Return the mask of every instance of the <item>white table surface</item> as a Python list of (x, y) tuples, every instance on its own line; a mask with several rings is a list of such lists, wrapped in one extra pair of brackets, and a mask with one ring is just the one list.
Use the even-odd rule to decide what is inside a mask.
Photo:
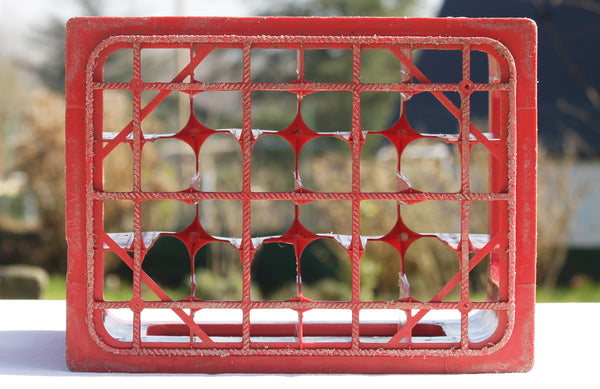
[(209, 388), (250, 387), (305, 388), (336, 387), (340, 389), (351, 388), (385, 388), (390, 384), (395, 388), (410, 387), (429, 388), (434, 386), (447, 388), (466, 387), (491, 388), (519, 384), (518, 388), (590, 387), (600, 388), (599, 378), (600, 370), (600, 303), (540, 304), (536, 305), (535, 366), (529, 373), (457, 375), (272, 375), (240, 374), (216, 375), (194, 374), (135, 374), (73, 373), (67, 369), (65, 361), (65, 302), (44, 300), (0, 300), (0, 388), (15, 388), (15, 384), (32, 384), (38, 388), (57, 387), (63, 388), (125, 387), (144, 385), (159, 388), (187, 383)]

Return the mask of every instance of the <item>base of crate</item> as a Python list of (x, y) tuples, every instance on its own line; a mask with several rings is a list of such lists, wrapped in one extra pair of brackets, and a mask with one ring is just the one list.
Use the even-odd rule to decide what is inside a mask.
[[(524, 330), (532, 327), (535, 313), (533, 309), (516, 308), (513, 333), (522, 335), (509, 337), (501, 343), (487, 347), (480, 344), (478, 349), (461, 350), (460, 344), (450, 343), (444, 344), (441, 339), (448, 341), (457, 330), (460, 338), (460, 324), (443, 318), (444, 312), (438, 312), (422, 322), (438, 331), (441, 327), (445, 336), (435, 333), (420, 337), (420, 344), (414, 343), (392, 350), (387, 350), (372, 343), (367, 347), (355, 347), (343, 337), (320, 336), (319, 341), (336, 341), (331, 349), (322, 343), (284, 343), (285, 347), (278, 347), (278, 342), (291, 339), (282, 336), (266, 339), (252, 339), (251, 348), (243, 349), (235, 343), (235, 336), (229, 336), (228, 340), (233, 342), (222, 348), (202, 348), (202, 344), (194, 345), (186, 335), (185, 347), (174, 342), (169, 345), (143, 342), (153, 336), (167, 336), (171, 341), (181, 335), (181, 328), (159, 320), (145, 322), (142, 332), (147, 338), (141, 341), (136, 349), (126, 337), (112, 344), (104, 343), (107, 333), (101, 337), (94, 337), (85, 319), (86, 315), (77, 309), (85, 310), (85, 306), (68, 306), (67, 318), (67, 346), (66, 351), (68, 368), (73, 371), (105, 372), (222, 373), (369, 373), (384, 374), (407, 373), (470, 373), (525, 372), (533, 367), (533, 333)], [(369, 331), (381, 330), (402, 317), (397, 313), (391, 312), (373, 312), (371, 317), (363, 317), (361, 322)], [(276, 321), (280, 330), (286, 331), (293, 322), (285, 321), (285, 315), (270, 315), (264, 313), (254, 318), (253, 324), (257, 326), (258, 335)], [(119, 320), (104, 313), (92, 328), (99, 330), (105, 318), (107, 324), (116, 325), (111, 330), (118, 338), (118, 331), (130, 331), (129, 322), (123, 316)], [(314, 320), (309, 317), (307, 324), (314, 331), (332, 330), (326, 326), (336, 323), (347, 329), (347, 322), (340, 321)], [(232, 312), (219, 312), (222, 324), (226, 321), (226, 330), (237, 331), (238, 325)], [(493, 328), (494, 323), (492, 311), (481, 311), (479, 328)], [(533, 287), (522, 286), (520, 293), (527, 294), (534, 300)], [(528, 337), (521, 336), (530, 333)]]

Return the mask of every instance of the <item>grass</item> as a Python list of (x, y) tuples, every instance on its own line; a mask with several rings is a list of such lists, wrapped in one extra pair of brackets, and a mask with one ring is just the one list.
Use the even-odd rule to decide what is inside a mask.
[(64, 275), (51, 275), (50, 277), (43, 296), (43, 299), (52, 300), (60, 300), (66, 298), (66, 281)]
[[(66, 281), (64, 275), (51, 275), (46, 290), (43, 296), (43, 299), (52, 300), (64, 300), (66, 297)], [(115, 287), (104, 291), (105, 299), (111, 301), (129, 301), (132, 297), (132, 288), (124, 283), (121, 283), (121, 287)], [(170, 296), (183, 296), (187, 295), (187, 291), (176, 289), (168, 289), (164, 288), (163, 290)], [(148, 300), (158, 300), (155, 294), (147, 290), (143, 286), (142, 297)]]
[[(560, 287), (553, 289), (537, 288), (536, 301), (539, 303), (562, 302), (600, 302), (600, 283), (595, 283), (589, 280), (586, 280), (573, 287)], [(50, 277), (43, 299), (56, 300), (66, 299), (66, 284), (64, 276), (60, 275), (54, 275)], [(131, 287), (121, 287), (106, 292), (106, 299), (116, 301), (125, 301), (131, 298)], [(172, 295), (179, 295), (184, 292), (178, 291), (166, 291), (167, 293), (172, 292)]]
[(538, 302), (600, 302), (600, 284), (590, 284), (571, 288), (562, 287), (551, 289), (537, 288), (536, 300)]

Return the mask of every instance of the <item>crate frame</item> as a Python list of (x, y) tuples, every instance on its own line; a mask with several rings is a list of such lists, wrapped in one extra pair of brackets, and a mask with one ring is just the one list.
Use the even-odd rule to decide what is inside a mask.
[[(300, 18), (74, 18), (67, 25), (66, 198), (66, 222), (69, 253), (67, 280), (67, 361), (71, 370), (92, 371), (186, 372), (463, 372), (526, 371), (532, 367), (535, 293), (536, 202), (536, 66), (537, 40), (535, 23), (525, 19)], [(351, 193), (317, 193), (300, 189), (290, 192), (251, 192), (248, 173), (244, 173), (243, 189), (238, 193), (187, 191), (152, 194), (141, 190), (139, 175), (139, 157), (144, 139), (140, 124), (144, 114), (139, 97), (143, 90), (241, 90), (244, 95), (244, 123), (239, 140), (247, 168), (254, 136), (250, 120), (250, 91), (256, 88), (291, 91), (300, 95), (317, 90), (331, 90), (331, 85), (303, 82), (257, 85), (250, 80), (250, 49), (259, 47), (278, 48), (344, 48), (353, 50), (353, 82), (333, 87), (353, 92), (353, 126), (347, 137), (353, 156), (353, 188)], [(387, 88), (407, 93), (432, 92), (460, 122), (461, 133), (455, 141), (461, 149), (461, 157), (467, 160), (472, 143), (481, 143), (501, 158), (499, 163), (492, 162), (489, 193), (471, 193), (469, 185), (468, 163), (461, 163), (461, 190), (456, 193), (426, 193), (410, 189), (388, 193), (363, 193), (360, 189), (360, 149), (363, 133), (360, 124), (360, 92)], [(348, 302), (318, 302), (301, 298), (277, 302), (251, 301), (249, 291), (251, 258), (256, 248), (249, 231), (249, 206), (252, 199), (287, 199), (297, 203), (321, 199), (345, 199), (353, 202), (352, 236), (347, 246), (353, 269), (352, 300)], [(153, 281), (140, 269), (145, 249), (140, 216), (142, 201), (162, 198), (193, 202), (205, 199), (236, 199), (244, 202), (243, 238), (238, 243), (243, 267), (243, 297), (239, 302), (173, 301), (156, 286), (151, 287), (162, 301), (144, 301), (141, 297), (141, 282), (152, 285)], [(461, 231), (455, 245), (460, 261), (460, 272), (429, 302), (406, 299), (389, 302), (360, 301), (360, 258), (363, 248), (357, 217), (361, 199), (385, 199), (404, 202), (453, 200), (461, 203)], [(242, 83), (233, 84), (185, 83), (176, 77), (171, 83), (146, 83), (141, 79), (139, 54), (143, 47), (205, 47), (206, 54), (214, 48), (233, 47), (243, 50), (244, 66)], [(509, 205), (490, 211), (491, 224), (506, 226), (477, 251), (480, 258), (490, 253), (490, 278), (501, 287), (492, 301), (474, 302), (469, 299), (468, 274), (474, 263), (470, 263), (469, 203), (476, 200), (501, 201)], [(434, 84), (415, 66), (402, 49), (440, 47), (463, 50), (463, 81), (457, 84)], [(366, 47), (395, 48), (395, 53), (413, 77), (406, 82), (386, 86), (361, 83), (359, 51)], [(250, 310), (261, 309), (291, 309), (299, 313), (295, 341), (277, 345), (252, 341)], [(95, 259), (107, 246), (127, 262), (127, 251), (134, 253), (129, 265), (134, 273), (133, 299), (122, 302), (103, 301), (101, 261)], [(149, 308), (173, 310), (191, 331), (190, 342), (183, 345), (142, 341), (140, 312)], [(133, 192), (103, 192), (101, 169), (103, 156), (109, 153), (102, 146), (129, 141), (134, 155)], [(240, 341), (217, 343), (194, 322), (194, 315), (185, 311), (206, 308), (235, 308), (243, 311)], [(315, 343), (303, 341), (302, 332), (322, 328), (318, 323), (302, 325), (302, 312), (312, 309), (350, 309), (351, 318), (344, 331), (352, 340)], [(447, 343), (412, 341), (410, 332), (429, 311), (450, 310), (460, 312), (460, 341)], [(101, 92), (106, 89), (123, 89), (133, 92), (133, 121), (112, 140), (103, 137)], [(132, 244), (127, 247), (116, 243), (103, 232), (102, 201), (109, 199), (126, 199), (134, 202), (134, 228)], [(406, 313), (406, 321), (384, 346), (361, 341), (360, 331), (368, 331), (359, 318), (361, 309), (401, 310)], [(121, 48), (133, 49), (133, 79), (127, 83), (109, 83), (102, 80), (102, 63), (111, 51)], [(475, 89), (490, 92), (490, 125), (503, 130), (498, 139), (484, 135), (469, 120), (469, 96)], [(475, 84), (469, 79), (469, 52), (476, 48), (497, 59), (500, 83)], [(475, 309), (498, 312), (496, 331), (483, 343), (469, 342), (469, 312)], [(131, 341), (117, 341), (105, 327), (106, 310), (125, 308), (133, 313)], [(415, 240), (422, 236), (407, 229), (400, 217), (397, 226), (382, 239), (402, 251), (401, 234)], [(316, 239), (298, 223), (278, 240), (305, 245), (296, 235)], [(406, 126), (386, 133), (399, 150), (415, 138), (406, 137)], [(442, 297), (457, 284), (461, 288), (460, 302), (442, 302)], [(461, 97), (461, 108), (448, 101), (443, 91), (457, 91)], [(290, 143), (320, 136), (303, 130), (303, 135), (286, 135)], [(492, 253), (494, 245), (503, 246), (504, 254)], [(218, 240), (206, 234), (199, 238), (205, 242)], [(194, 335), (202, 341), (194, 343)]]

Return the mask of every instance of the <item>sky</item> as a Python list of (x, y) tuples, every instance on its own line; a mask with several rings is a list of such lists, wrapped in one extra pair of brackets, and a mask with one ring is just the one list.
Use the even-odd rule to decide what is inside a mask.
[[(44, 23), (52, 16), (57, 16), (67, 21), (70, 17), (82, 16), (77, 0), (0, 0), (0, 55), (13, 53), (27, 47), (27, 38), (28, 30)], [(260, 4), (263, 0), (242, 1), (238, 0), (146, 0), (142, 1), (101, 0), (102, 11), (105, 16), (174, 16), (180, 13), (198, 16), (246, 16), (251, 14), (250, 4)]]
[[(96, 1), (102, 6), (102, 11), (105, 16), (173, 16), (179, 13), (197, 16), (247, 16), (255, 14), (256, 7), (264, 8), (268, 4), (273, 4), (268, 0), (151, 0), (135, 1), (113, 0)], [(0, 55), (7, 54), (27, 48), (27, 38), (28, 30), (46, 22), (50, 16), (59, 16), (65, 21), (74, 16), (81, 16), (81, 11), (77, 0), (0, 0)], [(414, 16), (432, 16), (440, 6), (442, 0), (423, 0), (419, 2), (421, 15)]]

